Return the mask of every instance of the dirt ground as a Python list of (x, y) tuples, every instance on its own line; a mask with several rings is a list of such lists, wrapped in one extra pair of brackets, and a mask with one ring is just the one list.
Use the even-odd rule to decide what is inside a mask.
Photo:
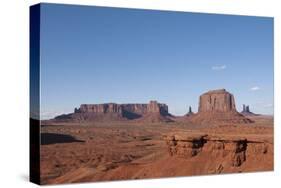
[[(198, 125), (193, 124), (187, 121), (181, 120), (175, 122), (159, 123), (146, 123), (125, 121), (123, 122), (108, 122), (75, 124), (75, 123), (46, 124), (41, 126), (41, 184), (50, 184), (95, 181), (155, 178), (181, 176), (245, 172), (273, 170), (273, 118), (269, 116), (254, 116), (249, 118), (253, 119), (256, 123), (233, 125), (222, 125), (218, 126)], [(191, 135), (195, 133), (209, 135), (207, 147), (200, 146), (195, 138), (184, 140), (172, 140), (168, 141), (164, 139), (166, 135), (175, 135), (180, 134)], [(244, 149), (242, 154), (239, 148), (240, 139), (247, 140), (248, 150)], [(212, 143), (224, 143), (223, 151), (214, 153), (219, 150), (217, 145), (212, 145)], [(230, 142), (234, 144), (228, 146), (236, 148), (228, 150), (225, 148)], [(235, 159), (239, 163), (233, 163), (233, 159)], [(171, 155), (171, 148), (175, 148), (173, 151)], [(232, 140), (234, 135), (237, 140)], [(260, 146), (265, 149), (259, 150)], [(190, 150), (187, 149), (191, 143)], [(191, 155), (186, 154), (191, 151)]]

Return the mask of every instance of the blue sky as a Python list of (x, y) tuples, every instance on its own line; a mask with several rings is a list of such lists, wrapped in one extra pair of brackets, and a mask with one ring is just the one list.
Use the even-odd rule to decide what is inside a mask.
[(256, 113), (273, 114), (273, 19), (263, 17), (235, 16), (212, 14), (206, 14), (129, 9), (43, 4), (41, 11), (41, 114), (42, 118), (50, 118), (58, 114), (71, 112), (82, 103), (104, 103), (108, 102), (125, 103), (146, 103), (150, 100), (156, 100), (168, 104), (170, 113), (181, 115), (186, 113), (190, 104), (196, 112), (197, 111), (200, 94), (212, 89), (224, 88), (234, 94), (237, 108), (240, 112), (243, 103), (250, 105), (251, 110)]

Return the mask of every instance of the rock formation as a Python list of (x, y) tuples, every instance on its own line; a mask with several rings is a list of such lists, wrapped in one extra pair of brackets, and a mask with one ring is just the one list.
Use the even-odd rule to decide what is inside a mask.
[(73, 113), (59, 116), (55, 117), (55, 120), (59, 120), (64, 121), (64, 120), (73, 121), (88, 121), (123, 120), (129, 119), (130, 120), (143, 118), (145, 120), (146, 116), (148, 121), (169, 121), (169, 118), (166, 116), (170, 116), (168, 110), (168, 106), (165, 104), (159, 103), (156, 101), (151, 101), (147, 104), (119, 104), (115, 103), (93, 104), (81, 104), (79, 108), (75, 108)]
[(236, 111), (234, 96), (230, 93), (228, 92), (224, 89), (220, 89), (218, 90), (212, 90), (205, 93), (200, 96), (199, 104), (198, 113), (193, 116), (192, 121), (196, 122), (197, 123), (219, 124), (238, 123), (249, 123), (253, 121), (245, 117)]
[(254, 136), (250, 137), (236, 136), (224, 134), (223, 135), (219, 134), (210, 134), (186, 132), (182, 132), (178, 133), (171, 133), (162, 137), (166, 142), (170, 156), (183, 158), (186, 159), (190, 159), (196, 156), (203, 157), (208, 157), (208, 159), (213, 159), (213, 163), (220, 162), (220, 164), (216, 164), (218, 167), (221, 166), (218, 170), (223, 170), (222, 166), (223, 167), (239, 167), (246, 161), (248, 156), (252, 156), (260, 159), (261, 160), (268, 160), (273, 154), (273, 139), (269, 138), (265, 139), (265, 138), (260, 139)]
[(104, 104), (96, 104), (92, 105), (84, 104), (80, 105), (80, 107), (78, 111), (81, 113), (120, 113), (120, 114), (122, 113), (122, 109), (121, 106), (115, 103), (108, 103)]
[(148, 113), (160, 113), (164, 115), (168, 114), (168, 106), (165, 104), (158, 103), (157, 101), (151, 101), (147, 104), (118, 104), (114, 103), (96, 104), (82, 104), (79, 109), (75, 108), (77, 113), (81, 112), (82, 113), (118, 113), (122, 114), (125, 111), (132, 113), (138, 114), (140, 115)]
[[(162, 122), (179, 121), (180, 118), (176, 118), (170, 114), (169, 114), (167, 105), (153, 100), (146, 104), (119, 104), (115, 103), (93, 104), (81, 104), (79, 108), (74, 108), (74, 113), (61, 115), (54, 118), (57, 121), (74, 121), (78, 122), (85, 121), (111, 121), (132, 120), (136, 120), (144, 122)], [(181, 119), (184, 121), (189, 121), (193, 122), (197, 124), (228, 124), (245, 123), (249, 123), (254, 122), (243, 115), (244, 113), (251, 114), (248, 106), (244, 106), (243, 114), (238, 113), (236, 109), (235, 104), (234, 96), (230, 93), (223, 89), (217, 90), (212, 90), (205, 93), (200, 96), (199, 104), (198, 113), (193, 113), (191, 107), (189, 107), (189, 112)]]
[(247, 105), (243, 104), (243, 111), (242, 109), (241, 114), (245, 115), (246, 116), (256, 116), (259, 114), (256, 114), (250, 111), (249, 105)]
[(74, 111), (74, 113), (79, 113), (81, 111), (79, 109), (75, 108)]
[(223, 112), (236, 111), (235, 103), (233, 95), (228, 92), (224, 89), (219, 89), (221, 90), (212, 90), (207, 92), (200, 96), (199, 107), (199, 112)]
[(147, 109), (145, 113), (140, 116), (142, 117), (136, 120), (139, 122), (157, 123), (164, 122), (172, 122), (174, 121), (170, 118), (171, 116), (168, 111), (168, 106), (165, 104), (160, 104), (156, 101), (150, 101), (148, 105), (147, 103)]
[(190, 105), (189, 108), (188, 113), (184, 116), (190, 116), (194, 114)]

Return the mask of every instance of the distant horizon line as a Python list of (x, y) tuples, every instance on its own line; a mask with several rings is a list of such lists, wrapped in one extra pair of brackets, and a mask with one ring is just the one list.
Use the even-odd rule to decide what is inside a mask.
[[(168, 106), (169, 113), (175, 116), (184, 116), (187, 112), (188, 114), (188, 108), (191, 107), (193, 112), (196, 113), (198, 113), (198, 108), (199, 107), (195, 108), (191, 105), (185, 105), (187, 106), (186, 110), (187, 109), (185, 113), (176, 113), (170, 112), (168, 104), (163, 102), (158, 102), (158, 100), (149, 100), (148, 103), (133, 103), (135, 102), (127, 103), (110, 102), (96, 103), (81, 103), (78, 107), (74, 105), (73, 106), (71, 111), (69, 110), (61, 110), (60, 112), (56, 111), (50, 112), (51, 111), (43, 112), (40, 111), (40, 115), (37, 117), (41, 117), (41, 118), (36, 118), (34, 119), (44, 120), (48, 120), (56, 117), (56, 116), (68, 114), (74, 113), (75, 109), (80, 108), (82, 104), (83, 105), (94, 105), (111, 104), (125, 105), (128, 104), (149, 104), (149, 102), (154, 101), (155, 101), (159, 104), (164, 104)], [(270, 116), (274, 117), (274, 113), (256, 113), (257, 115), (261, 115)], [(53, 114), (48, 117), (42, 118), (42, 114), (44, 116), (42, 113), (48, 113)], [(235, 108), (237, 112), (241, 113), (243, 111), (240, 111), (237, 107), (237, 105), (235, 105)], [(30, 117), (34, 116), (36, 114), (32, 112), (30, 113)], [(243, 107), (243, 105), (244, 105), (249, 106), (245, 103), (244, 102), (241, 106), (240, 104), (239, 107)], [(255, 113), (255, 110), (252, 110), (252, 108), (250, 108), (250, 111), (254, 113)]]

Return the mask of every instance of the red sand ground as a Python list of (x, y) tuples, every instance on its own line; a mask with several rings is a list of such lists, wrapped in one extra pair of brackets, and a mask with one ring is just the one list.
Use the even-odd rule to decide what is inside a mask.
[(231, 173), (273, 170), (273, 118), (266, 116), (254, 116), (249, 118), (255, 121), (255, 123), (240, 124), (212, 125), (197, 125), (186, 119), (179, 118), (179, 121), (158, 123), (149, 123), (134, 121), (80, 124), (62, 123), (58, 125), (43, 125), (41, 128), (42, 144), (41, 149), (41, 184), (48, 184), (67, 183), (76, 182), (118, 180), (152, 178), (227, 173)]

